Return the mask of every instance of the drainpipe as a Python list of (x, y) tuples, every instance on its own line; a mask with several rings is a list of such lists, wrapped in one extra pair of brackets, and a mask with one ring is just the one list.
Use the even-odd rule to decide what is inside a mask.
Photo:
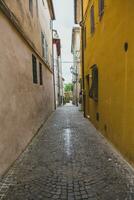
[(83, 10), (83, 0), (81, 0), (81, 8), (82, 18), (82, 22), (80, 24), (82, 32), (81, 36), (82, 44), (82, 82), (83, 96), (83, 105), (84, 117), (86, 117), (85, 106), (85, 82), (84, 78), (85, 80), (84, 73), (84, 23), (83, 25), (84, 20), (84, 16), (82, 15), (84, 15)]
[(54, 94), (54, 108), (56, 111), (56, 97), (55, 84), (55, 75), (54, 62), (54, 53), (53, 40), (53, 31), (54, 33), (53, 25), (53, 21), (52, 24), (52, 60), (53, 74), (53, 80)]

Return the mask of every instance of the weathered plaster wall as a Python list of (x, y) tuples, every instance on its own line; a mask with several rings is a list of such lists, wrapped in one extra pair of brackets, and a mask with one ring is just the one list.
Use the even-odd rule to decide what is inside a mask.
[[(42, 57), (42, 49), (41, 32), (43, 32), (47, 41), (48, 45), (49, 63), (49, 65), (51, 65), (52, 45), (52, 35), (51, 18), (48, 7), (47, 0), (41, 1), (43, 0), (33, 0), (33, 16), (29, 10), (29, 0), (12, 0), (14, 1), (8, 0), (4, 0), (9, 9), (12, 11), (18, 22), (21, 28), (27, 36), (30, 41), (31, 41), (33, 45), (37, 50)], [(44, 5), (43, 3), (44, 1)]]
[[(0, 175), (2, 175), (5, 171), (23, 150), (30, 140), (32, 138), (43, 121), (46, 120), (51, 113), (53, 109), (53, 81), (52, 74), (43, 64), (43, 87), (38, 84), (33, 84), (32, 79), (32, 51), (29, 47), (20, 36), (19, 34), (0, 11), (0, 75)], [(35, 54), (38, 64), (39, 60)], [(35, 33), (31, 32), (31, 37)], [(8, 1), (13, 3), (14, 1)]]

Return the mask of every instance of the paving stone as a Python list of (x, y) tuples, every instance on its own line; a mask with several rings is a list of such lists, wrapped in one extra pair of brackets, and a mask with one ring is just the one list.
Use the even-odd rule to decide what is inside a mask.
[(0, 200), (52, 200), (56, 199), (61, 200), (126, 200), (134, 200), (134, 173), (126, 163), (111, 147), (106, 140), (102, 137), (88, 120), (83, 118), (82, 112), (81, 114), (75, 106), (65, 106), (57, 109), (57, 110), (42, 128), (25, 151), (14, 164), (4, 178), (0, 180)]
[(54, 199), (59, 199), (60, 198), (59, 195), (55, 195), (51, 197)]
[(86, 194), (82, 194), (82, 198), (85, 199), (89, 198), (88, 197), (88, 195)]

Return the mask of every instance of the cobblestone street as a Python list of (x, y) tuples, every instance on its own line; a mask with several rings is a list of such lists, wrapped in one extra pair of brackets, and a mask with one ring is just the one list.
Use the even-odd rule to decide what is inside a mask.
[(41, 128), (39, 132), (25, 151), (11, 168), (0, 183), (0, 199), (5, 200), (45, 200), (49, 199), (52, 200), (56, 199), (63, 200), (84, 200), (88, 199), (95, 200), (134, 200), (134, 174), (132, 169), (126, 163), (96, 130), (88, 120), (83, 118), (82, 113), (78, 111), (78, 108), (69, 105), (60, 108), (51, 116), (45, 125)]

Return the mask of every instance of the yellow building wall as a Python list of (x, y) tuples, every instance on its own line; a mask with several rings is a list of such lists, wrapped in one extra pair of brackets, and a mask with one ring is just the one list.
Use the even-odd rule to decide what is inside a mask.
[(86, 11), (89, 3), (89, 0), (83, 0), (83, 13), (85, 14)]
[[(134, 55), (133, 57), (134, 49), (134, 20), (134, 1), (132, 0), (126, 1), (128, 0), (121, 1), (123, 0), (105, 0), (105, 5), (104, 14), (101, 20), (99, 20), (98, 4), (98, 0), (91, 0), (88, 7), (85, 17), (86, 35), (86, 47), (84, 51), (85, 69), (86, 102), (86, 114), (90, 116), (90, 119), (99, 130), (108, 138), (131, 163), (134, 163), (134, 95)], [(99, 73), (99, 99), (97, 103), (89, 97), (89, 90), (86, 78), (90, 73), (91, 77), (91, 71), (90, 67), (95, 64), (97, 64)], [(90, 27), (90, 7), (94, 4), (95, 10), (95, 33), (91, 36)], [(128, 50), (129, 51), (125, 52), (124, 47), (125, 42), (129, 43), (128, 44)], [(97, 111), (99, 114), (99, 121), (96, 120), (96, 115)], [(91, 79), (89, 79), (89, 88), (91, 83)]]

